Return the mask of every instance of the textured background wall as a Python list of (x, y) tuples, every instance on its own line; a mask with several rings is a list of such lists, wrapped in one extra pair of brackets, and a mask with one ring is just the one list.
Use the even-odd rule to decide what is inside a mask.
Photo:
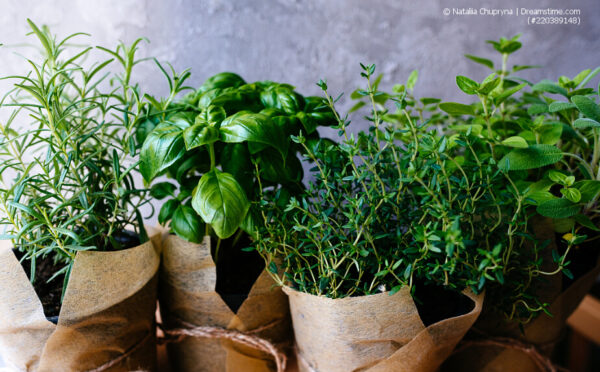
[[(462, 0), (428, 0), (410, 1), (388, 0), (161, 0), (74, 0), (68, 1), (0, 0), (0, 41), (6, 45), (0, 52), (0, 70), (2, 74), (16, 71), (23, 67), (22, 60), (12, 55), (13, 51), (23, 52), (26, 48), (14, 46), (27, 40), (24, 35), (27, 31), (26, 18), (51, 26), (54, 31), (62, 35), (82, 30), (91, 33), (93, 44), (113, 45), (120, 39), (129, 42), (140, 36), (147, 36), (152, 42), (144, 47), (143, 53), (170, 62), (179, 70), (191, 66), (193, 74), (191, 82), (196, 85), (212, 74), (225, 70), (236, 71), (248, 80), (269, 79), (291, 82), (303, 93), (318, 93), (318, 88), (313, 84), (320, 78), (326, 77), (332, 90), (350, 92), (360, 82), (358, 62), (377, 63), (380, 72), (386, 73), (385, 85), (404, 81), (412, 69), (417, 68), (422, 72), (416, 94), (446, 98), (459, 97), (453, 78), (459, 73), (483, 79), (487, 71), (464, 58), (465, 53), (488, 56), (494, 55), (485, 40), (522, 33), (525, 48), (512, 59), (513, 64), (543, 64), (543, 69), (527, 72), (534, 81), (544, 76), (572, 75), (585, 68), (593, 68), (600, 64), (600, 3), (596, 0), (508, 0), (500, 1)], [(444, 16), (441, 11), (447, 7), (528, 8), (567, 7), (581, 9), (581, 25), (527, 25), (525, 17)], [(138, 79), (152, 92), (164, 93), (166, 85), (151, 62), (139, 69)]]
[[(600, 4), (598, 0), (513, 0), (495, 1), (467, 0), (304, 0), (74, 0), (70, 1), (0, 0), (0, 42), (6, 45), (0, 49), (0, 76), (24, 71), (23, 59), (14, 53), (28, 54), (33, 51), (23, 44), (32, 39), (24, 36), (28, 30), (25, 20), (28, 16), (39, 24), (46, 24), (62, 36), (83, 30), (92, 34), (91, 44), (112, 46), (119, 40), (130, 42), (142, 35), (152, 40), (142, 51), (144, 56), (154, 55), (162, 61), (170, 61), (178, 71), (191, 66), (193, 74), (191, 84), (197, 85), (210, 75), (225, 70), (236, 71), (248, 80), (270, 79), (289, 82), (297, 86), (299, 91), (306, 94), (319, 93), (314, 83), (320, 78), (327, 78), (333, 92), (351, 91), (360, 83), (358, 62), (376, 63), (380, 71), (387, 74), (383, 86), (404, 81), (412, 69), (419, 68), (421, 77), (416, 92), (422, 96), (436, 96), (448, 99), (464, 99), (455, 86), (454, 75), (463, 74), (482, 79), (487, 71), (463, 58), (465, 53), (487, 56), (492, 55), (490, 46), (483, 41), (522, 32), (525, 46), (511, 61), (517, 64), (541, 64), (544, 68), (527, 72), (527, 76), (534, 81), (545, 77), (572, 76), (584, 68), (600, 66)], [(527, 25), (525, 17), (444, 16), (442, 12), (445, 7), (532, 8), (558, 7), (581, 8), (581, 25), (556, 26)], [(147, 63), (138, 70), (136, 78), (150, 93), (163, 94), (167, 86), (152, 63)]]

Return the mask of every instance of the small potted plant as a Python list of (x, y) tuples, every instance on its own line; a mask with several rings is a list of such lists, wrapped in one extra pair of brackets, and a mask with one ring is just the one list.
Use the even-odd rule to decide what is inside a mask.
[[(132, 136), (139, 113), (144, 110), (138, 87), (129, 80), (139, 39), (130, 47), (120, 44), (115, 51), (99, 48), (112, 54), (114, 58), (90, 64), (92, 48), (80, 48), (69, 44), (78, 34), (59, 39), (29, 21), (32, 31), (42, 45), (44, 57), (40, 60), (27, 60), (25, 65), (32, 69), (26, 74), (8, 77), (13, 83), (12, 89), (3, 96), (0, 106), (7, 120), (0, 124), (0, 155), (1, 171), (0, 206), (4, 240), (0, 252), (1, 299), (0, 348), (4, 361), (12, 368), (31, 371), (70, 371), (95, 370), (128, 371), (136, 369), (153, 370), (157, 367), (154, 318), (159, 261), (157, 249), (148, 237), (138, 208), (146, 203), (145, 190), (137, 188), (133, 176), (136, 171), (136, 143)], [(107, 72), (107, 66), (116, 60), (120, 61), (123, 73), (115, 76)], [(116, 84), (104, 88), (109, 79)]]
[[(247, 83), (238, 74), (220, 73), (208, 79), (200, 88), (193, 90), (178, 101), (173, 100), (185, 88), (182, 84), (189, 75), (187, 71), (181, 74), (167, 75), (172, 93), (163, 101), (148, 97), (154, 110), (139, 130), (146, 136), (141, 151), (141, 171), (147, 183), (164, 174), (170, 181), (154, 183), (150, 191), (157, 199), (166, 199), (159, 213), (159, 223), (169, 225), (171, 234), (165, 239), (160, 290), (160, 302), (163, 319), (167, 328), (180, 328), (185, 322), (189, 326), (210, 326), (239, 331), (265, 338), (276, 344), (289, 339), (289, 311), (286, 296), (278, 289), (273, 289), (272, 279), (264, 271), (264, 263), (256, 252), (248, 250), (260, 209), (256, 202), (264, 188), (280, 187), (282, 200), (302, 189), (303, 170), (298, 158), (299, 146), (290, 140), (290, 136), (303, 131), (313, 138), (318, 138), (317, 127), (331, 123), (333, 116), (321, 98), (300, 96), (292, 86), (268, 81)], [(269, 355), (238, 343), (216, 338), (187, 338), (168, 346), (170, 358), (177, 370), (197, 371), (199, 366), (205, 371), (241, 370), (250, 365), (257, 370), (272, 370), (276, 366)], [(262, 174), (261, 182), (255, 177), (256, 170)]]
[[(372, 124), (367, 132), (348, 133), (349, 118), (338, 118), (340, 145), (310, 141), (302, 136), (295, 137), (315, 164), (314, 178), (305, 192), (282, 207), (270, 200), (277, 192), (265, 193), (263, 221), (255, 246), (268, 263), (269, 272), (288, 293), (301, 371), (392, 370), (435, 371), (475, 321), (481, 309), (482, 291), (491, 283), (504, 281), (503, 249), (522, 229), (525, 216), (513, 199), (509, 182), (503, 173), (492, 169), (494, 159), (464, 156), (472, 152), (476, 137), (471, 132), (449, 136), (439, 135), (435, 129), (442, 117), (435, 111), (439, 100), (428, 98), (417, 100), (410, 93), (418, 75), (413, 72), (406, 85), (394, 86), (394, 93), (388, 94), (377, 89), (381, 78), (372, 80), (375, 66), (362, 66), (368, 85), (352, 94), (362, 100), (352, 108), (371, 107), (366, 117)], [(326, 91), (326, 98), (333, 111), (335, 100)], [(396, 110), (387, 109), (386, 104), (395, 103)], [(320, 82), (321, 89), (327, 90), (326, 83)], [(505, 234), (514, 225), (513, 234)]]
[[(480, 104), (475, 106), (450, 103), (444, 103), (439, 106), (456, 119), (451, 131), (470, 130), (480, 132), (477, 153), (497, 159), (498, 167), (513, 181), (516, 198), (531, 217), (529, 230), (534, 233), (536, 242), (523, 241), (514, 248), (507, 283), (518, 283), (517, 277), (522, 276), (521, 286), (498, 285), (488, 289), (488, 299), (484, 313), (475, 328), (489, 337), (509, 337), (514, 339), (513, 345), (486, 347), (464, 350), (452, 363), (476, 370), (483, 368), (509, 368), (518, 364), (526, 370), (538, 370), (536, 364), (528, 355), (514, 350), (514, 344), (524, 342), (539, 349), (540, 354), (549, 355), (564, 329), (566, 320), (587, 292), (600, 271), (598, 252), (593, 242), (598, 236), (598, 216), (597, 203), (600, 192), (600, 183), (598, 177), (598, 134), (595, 124), (599, 118), (597, 104), (588, 96), (597, 92), (584, 86), (600, 71), (585, 70), (572, 79), (561, 77), (557, 83), (546, 80), (534, 85), (513, 75), (528, 66), (507, 67), (508, 56), (520, 48), (521, 44), (517, 37), (491, 42), (496, 50), (502, 54), (502, 68), (480, 83), (462, 76), (457, 77), (457, 83), (462, 92), (479, 97)], [(467, 56), (475, 61), (494, 69), (493, 62), (479, 57)], [(528, 86), (532, 89), (516, 99), (515, 94)], [(547, 95), (563, 97), (557, 101)], [(539, 261), (539, 267), (531, 266), (534, 261)]]

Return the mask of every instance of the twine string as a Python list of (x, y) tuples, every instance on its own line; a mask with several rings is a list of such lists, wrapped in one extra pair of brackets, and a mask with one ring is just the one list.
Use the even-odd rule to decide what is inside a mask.
[(257, 336), (256, 334), (279, 323), (281, 320), (274, 321), (256, 329), (247, 332), (243, 332), (212, 326), (197, 326), (191, 323), (178, 319), (177, 322), (180, 327), (167, 329), (161, 324), (158, 325), (165, 335), (157, 340), (162, 344), (179, 342), (186, 337), (224, 339), (233, 341), (246, 346), (269, 354), (274, 358), (278, 372), (284, 372), (286, 367), (287, 361), (286, 355), (277, 348), (274, 344), (267, 340)]

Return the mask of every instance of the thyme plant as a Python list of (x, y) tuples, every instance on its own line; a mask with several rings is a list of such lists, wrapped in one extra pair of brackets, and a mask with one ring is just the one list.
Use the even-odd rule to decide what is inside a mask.
[[(362, 101), (354, 109), (366, 106), (370, 108), (366, 118), (371, 124), (368, 131), (350, 135), (348, 117), (337, 116), (340, 144), (309, 140), (301, 135), (294, 139), (304, 147), (310, 161), (316, 164), (313, 170), (314, 179), (301, 197), (293, 198), (287, 206), (278, 205), (278, 190), (263, 194), (263, 222), (255, 246), (268, 263), (269, 270), (279, 284), (291, 286), (300, 291), (335, 298), (366, 295), (381, 292), (394, 293), (403, 287), (414, 289), (419, 283), (440, 285), (458, 291), (468, 288), (480, 293), (492, 283), (504, 284), (511, 242), (527, 238), (527, 219), (504, 173), (495, 167), (493, 158), (479, 156), (475, 150), (476, 137), (471, 130), (452, 136), (439, 135), (436, 125), (441, 117), (436, 111), (438, 99), (415, 99), (411, 94), (417, 75), (413, 72), (407, 84), (394, 87), (394, 93), (385, 93), (378, 89), (380, 78), (374, 79), (375, 65), (362, 66), (367, 86), (353, 94)], [(337, 101), (328, 94), (326, 82), (320, 81), (320, 85), (333, 112)]]
[[(35, 283), (36, 261), (49, 255), (60, 268), (49, 280), (63, 276), (63, 295), (76, 253), (82, 250), (118, 250), (123, 248), (125, 231), (133, 227), (142, 242), (147, 240), (139, 208), (146, 202), (145, 190), (137, 188), (133, 176), (137, 169), (137, 146), (133, 135), (140, 116), (146, 108), (140, 97), (139, 87), (131, 82), (132, 69), (140, 61), (134, 57), (141, 39), (128, 46), (120, 43), (115, 50), (75, 46), (72, 41), (85, 35), (80, 33), (58, 39), (45, 27), (40, 28), (28, 19), (32, 32), (41, 45), (43, 54), (40, 60), (26, 59), (26, 65), (31, 69), (27, 74), (4, 77), (12, 82), (13, 88), (1, 97), (0, 108), (7, 119), (0, 123), (0, 181), (0, 223), (5, 227), (1, 239), (11, 239), (14, 247), (24, 253), (24, 259), (31, 261), (30, 280)], [(93, 51), (103, 55), (108, 52), (111, 57), (93, 63)], [(111, 64), (120, 69), (120, 73), (111, 73), (107, 69)]]

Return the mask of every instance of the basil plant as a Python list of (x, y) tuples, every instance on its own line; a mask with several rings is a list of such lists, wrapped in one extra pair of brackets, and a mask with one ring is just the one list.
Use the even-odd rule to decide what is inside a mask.
[[(175, 182), (158, 182), (151, 187), (151, 194), (158, 199), (168, 198), (160, 210), (158, 218), (161, 224), (169, 223), (173, 233), (191, 242), (200, 242), (205, 235), (215, 234), (219, 239), (227, 239), (235, 234), (238, 238), (244, 231), (252, 235), (258, 211), (252, 205), (259, 200), (263, 189), (269, 187), (282, 188), (282, 198), (302, 190), (303, 169), (298, 157), (301, 147), (289, 139), (301, 132), (313, 139), (318, 138), (317, 128), (335, 121), (334, 115), (320, 97), (302, 97), (290, 85), (267, 81), (248, 83), (234, 73), (224, 72), (211, 77), (203, 85), (184, 96), (179, 102), (173, 102), (173, 97), (179, 92), (188, 88), (181, 86), (190, 73), (186, 71), (180, 75), (174, 74), (172, 78), (167, 74), (171, 89), (169, 97), (162, 101), (147, 96), (153, 107), (144, 123), (139, 126), (138, 135), (145, 137), (140, 155), (141, 160), (140, 169), (145, 181), (150, 182), (163, 175)], [(255, 175), (260, 172), (260, 181)]]

